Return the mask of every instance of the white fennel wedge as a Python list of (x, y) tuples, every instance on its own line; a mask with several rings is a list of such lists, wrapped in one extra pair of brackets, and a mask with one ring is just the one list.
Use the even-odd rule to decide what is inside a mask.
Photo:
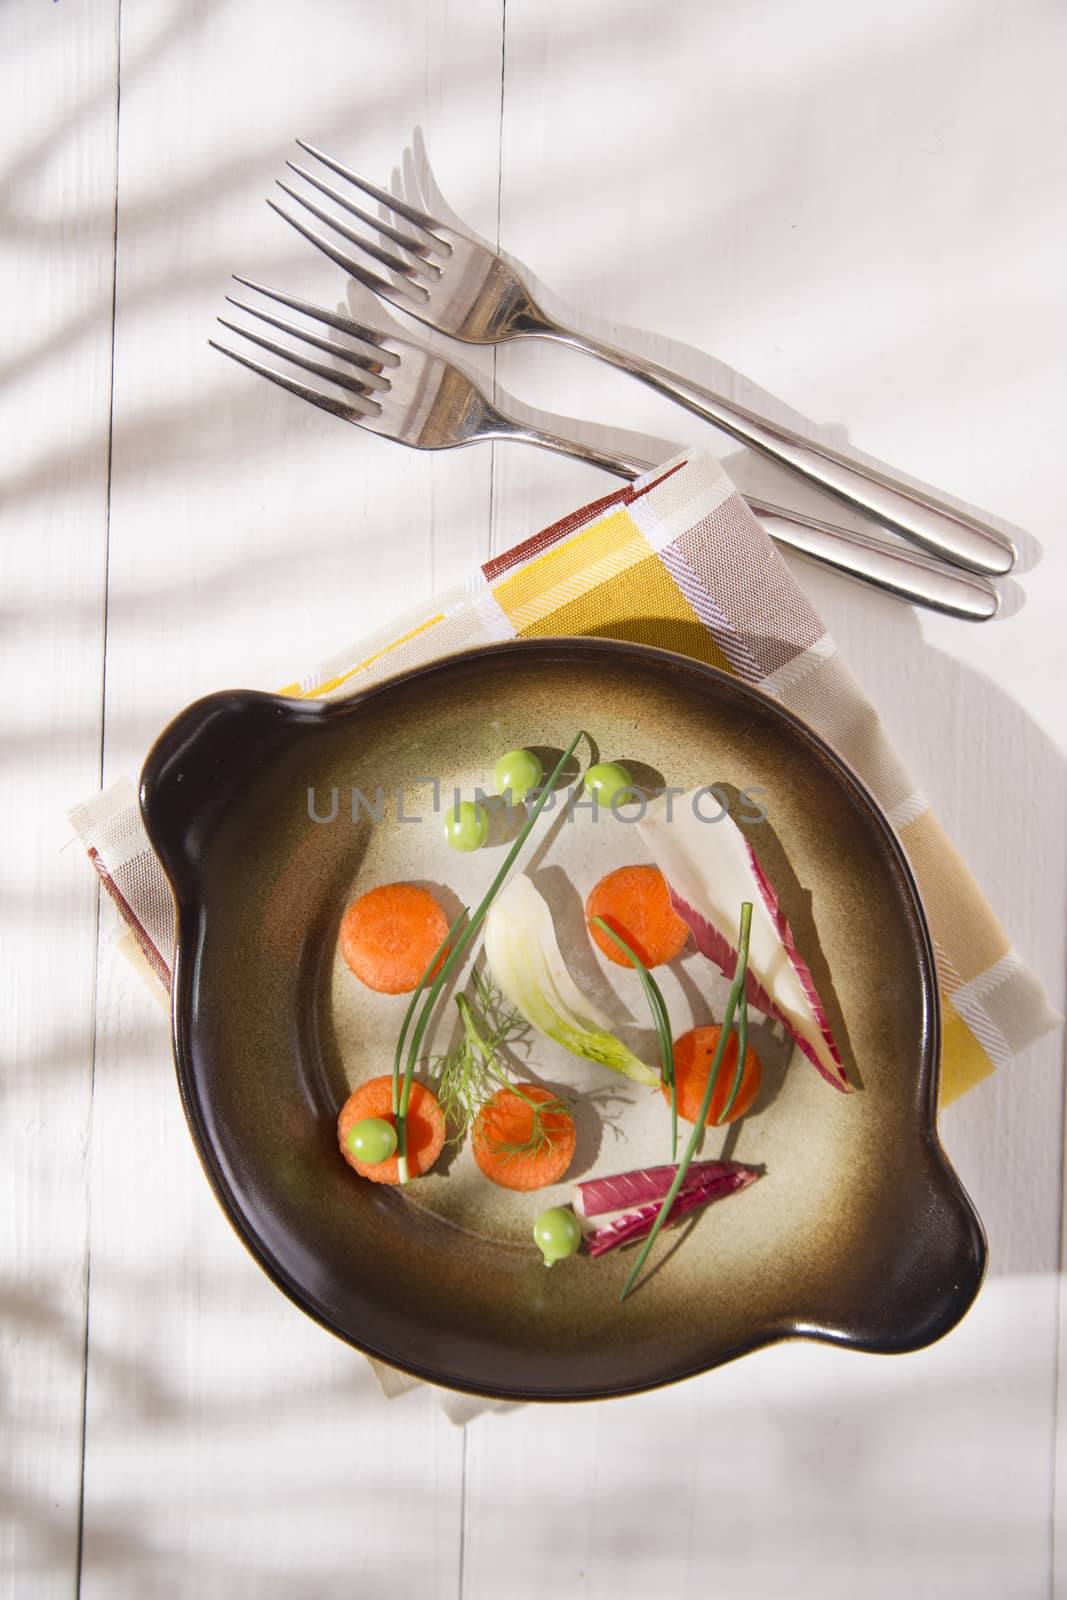
[(527, 875), (515, 876), (498, 895), (487, 915), (485, 926), (485, 952), (489, 970), (499, 989), (532, 1026), (573, 1054), (601, 1064), (651, 1088), (660, 1085), (660, 1075), (634, 1055), (610, 1030), (610, 1020), (581, 992), (568, 971), (560, 951), (549, 906)]

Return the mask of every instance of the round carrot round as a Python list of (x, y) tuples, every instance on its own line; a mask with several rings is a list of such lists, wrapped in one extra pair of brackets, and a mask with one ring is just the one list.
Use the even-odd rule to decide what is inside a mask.
[[(383, 885), (361, 896), (347, 909), (341, 922), (340, 945), (346, 962), (358, 979), (371, 989), (388, 995), (414, 992), (447, 933), (449, 924), (442, 908), (428, 891), (406, 882)], [(433, 977), (440, 968), (440, 961), (435, 965)]]
[(657, 867), (645, 865), (620, 868), (607, 875), (594, 888), (587, 899), (586, 916), (590, 933), (600, 950), (613, 962), (631, 968), (632, 962), (605, 932), (594, 924), (593, 918), (600, 917), (629, 944), (646, 967), (656, 967), (674, 959), (684, 948), (689, 936), (689, 928), (672, 906), (666, 881)]
[[(503, 1088), (481, 1107), (474, 1124), (472, 1146), (475, 1158), (484, 1175), (504, 1188), (520, 1191), (532, 1191), (560, 1181), (573, 1160), (575, 1145), (575, 1125), (570, 1112), (558, 1104), (556, 1096), (540, 1086), (525, 1084), (517, 1086), (523, 1094), (543, 1105), (552, 1104), (555, 1108), (539, 1113), (545, 1139), (533, 1144), (535, 1112), (528, 1100), (511, 1088)], [(517, 1150), (513, 1147), (528, 1145), (528, 1149)]]
[[(674, 1042), (674, 1065), (679, 1113), (687, 1122), (697, 1122), (710, 1070), (721, 1034), (720, 1026), (702, 1026), (685, 1033)], [(713, 1125), (719, 1120), (731, 1094), (738, 1061), (738, 1046), (736, 1034), (732, 1033), (726, 1047), (708, 1112), (707, 1125)], [(746, 1049), (742, 1080), (737, 1097), (725, 1122), (731, 1122), (745, 1115), (757, 1098), (761, 1082), (761, 1062), (750, 1044)], [(663, 1095), (670, 1100), (670, 1088), (663, 1084)]]
[[(342, 1106), (338, 1119), (338, 1141), (345, 1160), (362, 1176), (374, 1182), (396, 1185), (398, 1181), (398, 1160), (395, 1154), (383, 1162), (371, 1164), (357, 1160), (348, 1149), (348, 1136), (356, 1124), (367, 1118), (380, 1118), (395, 1126), (392, 1110), (392, 1075), (384, 1075), (369, 1080), (354, 1091)], [(446, 1126), (444, 1111), (436, 1098), (423, 1084), (412, 1082), (407, 1115), (408, 1164), (411, 1177), (418, 1177), (430, 1170), (440, 1154), (445, 1140)]]

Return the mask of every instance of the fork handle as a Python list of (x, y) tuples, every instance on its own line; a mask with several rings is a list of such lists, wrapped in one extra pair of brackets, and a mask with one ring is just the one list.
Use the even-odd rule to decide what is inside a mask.
[[(995, 617), (999, 604), (999, 593), (985, 578), (942, 563), (903, 546), (897, 546), (757, 499), (747, 498), (750, 507), (775, 543), (857, 580), (901, 598), (964, 620), (983, 621)], [(650, 470), (654, 463), (620, 456), (498, 417), (495, 436), (533, 444), (599, 467), (618, 477), (632, 480)]]
[(1017, 556), (1013, 543), (999, 531), (919, 491), (900, 484), (880, 472), (764, 418), (663, 367), (546, 320), (534, 330), (539, 336), (550, 337), (590, 354), (638, 378), (663, 395), (911, 541), (958, 566), (980, 573), (1000, 575), (1010, 572)]
[(886, 542), (749, 497), (748, 503), (766, 532), (777, 544), (896, 596), (963, 620), (982, 621), (993, 619), (999, 609), (1000, 595), (989, 579), (945, 564), (914, 550), (889, 547)]

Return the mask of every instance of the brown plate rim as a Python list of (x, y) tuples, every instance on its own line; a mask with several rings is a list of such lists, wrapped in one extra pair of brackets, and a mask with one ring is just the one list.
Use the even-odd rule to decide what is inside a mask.
[[(142, 821), (175, 898), (177, 912), (171, 986), (172, 1043), (179, 1094), (198, 1159), (223, 1211), (238, 1237), (274, 1284), (307, 1315), (352, 1348), (423, 1381), (468, 1394), (499, 1400), (581, 1402), (647, 1392), (695, 1376), (736, 1358), (789, 1339), (801, 1338), (874, 1353), (900, 1353), (928, 1346), (953, 1328), (971, 1306), (985, 1275), (988, 1250), (983, 1224), (942, 1146), (937, 1129), (941, 1010), (932, 939), (919, 887), (904, 848), (883, 809), (860, 776), (809, 723), (761, 689), (697, 659), (645, 644), (581, 636), (509, 641), (454, 652), (385, 679), (341, 700), (306, 700), (252, 690), (223, 690), (194, 701), (162, 731), (143, 762), (139, 790)], [(198, 938), (203, 907), (195, 862), (180, 837), (169, 831), (161, 798), (165, 772), (179, 748), (189, 750), (208, 720), (252, 707), (271, 709), (297, 733), (302, 726), (356, 717), (369, 702), (405, 685), (475, 659), (512, 656), (517, 652), (550, 660), (630, 658), (684, 670), (770, 712), (793, 730), (856, 796), (882, 835), (911, 900), (919, 937), (921, 989), (925, 1011), (924, 1046), (919, 1064), (921, 1126), (915, 1131), (955, 1193), (963, 1224), (961, 1235), (977, 1268), (961, 1280), (948, 1313), (928, 1336), (876, 1339), (792, 1321), (753, 1330), (753, 1336), (707, 1362), (684, 1363), (641, 1380), (574, 1391), (481, 1386), (427, 1363), (404, 1358), (341, 1326), (284, 1268), (245, 1219), (247, 1215), (216, 1161), (191, 1089), (195, 1076), (193, 1026)]]

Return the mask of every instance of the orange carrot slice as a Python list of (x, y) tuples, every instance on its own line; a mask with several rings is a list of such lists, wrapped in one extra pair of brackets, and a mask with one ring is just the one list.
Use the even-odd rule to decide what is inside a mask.
[[(531, 1138), (534, 1126), (534, 1109), (511, 1088), (501, 1088), (480, 1110), (475, 1121), (472, 1139), (473, 1154), (484, 1175), (506, 1189), (531, 1192), (560, 1180), (573, 1160), (575, 1145), (575, 1122), (569, 1111), (557, 1108), (540, 1114), (547, 1141), (539, 1148), (518, 1154), (503, 1147), (526, 1144)], [(557, 1097), (540, 1086), (526, 1084), (518, 1086), (524, 1094), (542, 1105), (555, 1101)]]
[[(679, 1116), (692, 1123), (697, 1121), (710, 1069), (721, 1033), (720, 1026), (702, 1026), (685, 1033), (674, 1042), (674, 1067), (677, 1089)], [(731, 1094), (738, 1061), (737, 1034), (732, 1034), (727, 1044), (708, 1112), (708, 1125), (714, 1124), (722, 1114)], [(759, 1094), (762, 1068), (756, 1051), (749, 1045), (746, 1050), (742, 1081), (737, 1097), (726, 1121), (731, 1122), (743, 1116), (751, 1107)], [(670, 1099), (670, 1089), (663, 1085), (664, 1098)]]
[[(415, 989), (448, 931), (449, 923), (442, 908), (428, 891), (408, 883), (393, 883), (374, 888), (349, 906), (341, 922), (340, 939), (342, 953), (351, 970), (369, 989), (388, 994), (410, 993)], [(431, 976), (435, 976), (448, 952), (444, 951)]]
[(689, 927), (673, 909), (665, 879), (657, 867), (645, 865), (620, 868), (604, 877), (593, 889), (587, 900), (586, 915), (589, 930), (598, 947), (612, 962), (627, 967), (633, 966), (629, 959), (601, 928), (594, 926), (593, 919), (599, 916), (626, 941), (646, 967), (656, 967), (672, 960), (683, 950), (689, 937)]
[[(348, 1136), (357, 1123), (368, 1118), (379, 1118), (395, 1125), (392, 1109), (392, 1077), (388, 1074), (369, 1080), (354, 1091), (345, 1102), (338, 1117), (338, 1141), (345, 1160), (362, 1176), (378, 1183), (398, 1184), (397, 1158), (395, 1154), (383, 1162), (371, 1164), (358, 1161), (348, 1149)], [(407, 1117), (409, 1170), (413, 1178), (422, 1175), (434, 1165), (444, 1144), (446, 1129), (445, 1115), (436, 1097), (423, 1085), (416, 1081), (411, 1086)]]

